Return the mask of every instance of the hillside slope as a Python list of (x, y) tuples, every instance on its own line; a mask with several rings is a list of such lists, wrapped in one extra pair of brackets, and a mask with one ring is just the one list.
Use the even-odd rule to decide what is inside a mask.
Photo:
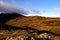
[(24, 17), (18, 17), (10, 20), (5, 23), (5, 24), (14, 26), (19, 27), (25, 28), (28, 27), (34, 28), (41, 31), (42, 30), (44, 30), (52, 32), (60, 35), (60, 18), (50, 18), (38, 16), (28, 16)]
[(24, 16), (16, 13), (1, 13), (0, 16), (0, 23), (4, 23), (9, 20), (11, 19), (15, 19), (13, 18)]

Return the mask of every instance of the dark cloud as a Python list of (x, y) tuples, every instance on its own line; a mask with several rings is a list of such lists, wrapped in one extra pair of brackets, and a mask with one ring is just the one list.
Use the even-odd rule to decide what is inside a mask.
[(15, 6), (15, 5), (8, 4), (2, 1), (0, 1), (0, 14), (1, 12), (6, 13), (10, 13), (15, 12), (20, 14), (24, 14), (23, 15), (27, 13), (22, 9), (20, 9), (20, 8)]

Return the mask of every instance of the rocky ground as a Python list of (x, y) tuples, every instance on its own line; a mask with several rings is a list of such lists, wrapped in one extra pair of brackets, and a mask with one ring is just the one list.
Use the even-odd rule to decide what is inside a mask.
[[(51, 40), (49, 39), (55, 40), (60, 40), (60, 37), (59, 36), (55, 36), (50, 34), (44, 33), (40, 34), (34, 33), (30, 33), (26, 30), (12, 30), (14, 31), (10, 30), (12, 31), (4, 30), (0, 30), (0, 40), (27, 40), (31, 39), (32, 40), (37, 40), (35, 39), (40, 40), (40, 39), (45, 40), (41, 38), (45, 38), (46, 40)], [(46, 39), (47, 37), (48, 39)], [(31, 29), (31, 31), (32, 31), (32, 30)]]

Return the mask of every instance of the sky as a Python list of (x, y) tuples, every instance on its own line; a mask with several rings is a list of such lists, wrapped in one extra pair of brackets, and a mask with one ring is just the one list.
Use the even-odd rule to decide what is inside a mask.
[(16, 7), (21, 9), (27, 12), (28, 13), (24, 15), (28, 16), (33, 16), (37, 15), (40, 16), (53, 17), (60, 17), (60, 0), (0, 0), (1, 2), (12, 5), (16, 6)]

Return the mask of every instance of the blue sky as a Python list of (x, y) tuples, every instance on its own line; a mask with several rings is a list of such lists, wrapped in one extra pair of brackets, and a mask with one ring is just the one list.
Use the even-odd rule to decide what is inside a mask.
[[(26, 10), (29, 15), (38, 15), (49, 16), (54, 17), (55, 16), (59, 16), (60, 18), (60, 0), (2, 0), (5, 2), (11, 4), (13, 4), (19, 7), (24, 9), (25, 10)], [(36, 13), (35, 14), (35, 12), (36, 12)]]

